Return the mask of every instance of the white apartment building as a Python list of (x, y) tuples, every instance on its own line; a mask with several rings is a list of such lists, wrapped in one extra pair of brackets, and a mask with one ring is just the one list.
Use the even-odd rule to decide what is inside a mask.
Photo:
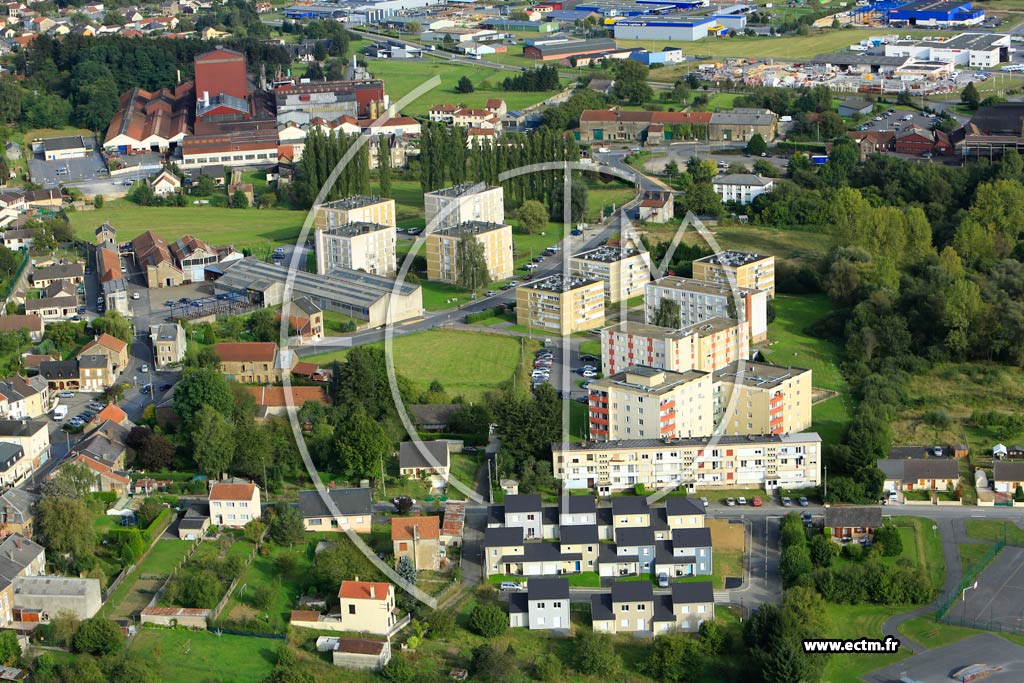
[(675, 301), (679, 307), (681, 327), (702, 323), (714, 318), (726, 317), (744, 321), (748, 326), (750, 343), (764, 341), (767, 335), (767, 307), (769, 295), (767, 291), (738, 288), (734, 291), (728, 287), (686, 278), (668, 276), (647, 284), (645, 290), (645, 308), (646, 322), (653, 325), (663, 298)]
[(590, 384), (588, 409), (591, 438), (597, 440), (688, 438), (711, 435), (713, 429), (712, 373), (691, 370), (679, 373), (639, 366), (635, 366)]
[(464, 184), (429, 192), (424, 194), (426, 221), (428, 230), (452, 227), (459, 224), (473, 221), (486, 223), (505, 224), (503, 187)]
[(693, 492), (706, 488), (764, 488), (769, 494), (780, 488), (801, 488), (819, 485), (821, 478), (822, 447), (820, 435), (812, 432), (763, 436), (724, 436), (715, 438), (653, 439), (552, 444), (554, 476), (570, 490), (593, 489), (603, 496), (630, 489), (640, 482), (650, 489), (684, 485)]
[(318, 274), (326, 274), (338, 268), (356, 270), (386, 277), (393, 277), (397, 271), (396, 228), (393, 226), (362, 222), (357, 222), (315, 231), (315, 248)]
[(395, 201), (393, 199), (371, 196), (355, 195), (349, 197), (325, 203), (316, 207), (314, 218), (314, 226), (316, 230), (338, 227), (355, 223), (367, 223), (396, 227)]
[(735, 361), (749, 357), (748, 327), (745, 323), (729, 318), (713, 318), (678, 329), (629, 321), (604, 328), (601, 333), (603, 371), (611, 375), (634, 365), (639, 365), (676, 372), (691, 370), (713, 372)]
[(728, 174), (716, 177), (712, 181), (713, 188), (720, 197), (722, 202), (736, 202), (743, 205), (749, 204), (759, 196), (773, 190), (775, 180), (752, 174)]

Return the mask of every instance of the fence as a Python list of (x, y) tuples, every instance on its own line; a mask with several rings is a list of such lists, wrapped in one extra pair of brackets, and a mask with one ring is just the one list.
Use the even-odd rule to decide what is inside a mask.
[(965, 573), (958, 587), (943, 597), (940, 602), (939, 608), (935, 615), (935, 621), (943, 623), (952, 623), (947, 616), (951, 607), (957, 599), (968, 586), (973, 586), (978, 576), (994, 559), (1005, 546), (1005, 538), (998, 541), (975, 562)]
[(6, 306), (18, 283), (24, 274), (30, 261), (30, 255), (27, 249), (24, 253), (24, 257), (20, 265), (9, 283), (3, 297), (3, 311), (0, 311), (0, 315), (6, 314)]

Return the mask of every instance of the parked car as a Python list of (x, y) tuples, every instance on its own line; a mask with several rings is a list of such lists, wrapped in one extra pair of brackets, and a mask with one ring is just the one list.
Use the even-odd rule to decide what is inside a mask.
[(75, 394), (72, 392), (68, 391), (65, 391), (58, 393), (58, 397), (61, 398), (73, 398)]
[(754, 496), (752, 499), (752, 506), (755, 507), (762, 507), (762, 500), (760, 496)]
[(802, 496), (798, 499), (799, 505), (801, 507), (807, 507), (809, 506), (809, 502), (807, 498)]
[(597, 379), (598, 375), (597, 371), (591, 370), (585, 370), (582, 372), (582, 376), (588, 379)]
[(808, 512), (804, 513), (802, 517), (805, 527), (811, 527), (813, 524), (812, 515)]
[(144, 363), (141, 367), (140, 370), (141, 372), (145, 373), (149, 372), (149, 365)]
[(747, 503), (746, 497), (740, 496), (737, 500), (737, 504), (741, 506), (745, 506)]
[(790, 498), (788, 497), (783, 497), (781, 502), (782, 506), (787, 507), (791, 506), (792, 502)]
[(705, 497), (701, 497), (700, 499), (705, 510), (708, 506), (709, 502), (707, 498)]
[(570, 232), (572, 236), (579, 236), (583, 235), (583, 231), (579, 229), (574, 229)]
[(736, 501), (733, 497), (729, 497), (725, 499), (725, 505), (728, 506), (734, 506), (736, 505)]
[(599, 361), (599, 358), (591, 354), (585, 354), (580, 356), (580, 361), (586, 363), (595, 363)]
[(507, 581), (500, 583), (500, 590), (505, 591), (519, 591), (523, 589), (522, 585), (518, 583)]
[(665, 588), (669, 587), (670, 583), (669, 577), (667, 573), (662, 572), (658, 574), (657, 579), (658, 587)]
[(151, 384), (147, 384), (142, 387), (141, 386), (140, 393), (149, 395), (152, 391), (152, 386)]
[(497, 295), (497, 291), (493, 290), (488, 290), (485, 295), (485, 296), (489, 298), (494, 296)]
[(164, 392), (171, 389), (173, 385), (169, 383), (165, 383), (165, 384), (160, 385), (158, 389), (160, 392)]

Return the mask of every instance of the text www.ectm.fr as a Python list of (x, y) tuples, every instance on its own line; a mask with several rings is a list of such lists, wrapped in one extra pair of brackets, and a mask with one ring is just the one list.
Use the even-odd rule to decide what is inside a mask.
[(899, 651), (900, 641), (893, 637), (889, 636), (882, 640), (864, 638), (848, 640), (836, 639), (809, 639), (803, 641), (803, 646), (806, 653), (894, 653)]

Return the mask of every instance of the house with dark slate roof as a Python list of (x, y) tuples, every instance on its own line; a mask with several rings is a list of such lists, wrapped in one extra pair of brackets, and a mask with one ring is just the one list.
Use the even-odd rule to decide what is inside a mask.
[(527, 591), (510, 593), (509, 598), (509, 615), (511, 627), (524, 627), (534, 630), (570, 631), (570, 616), (569, 611), (570, 597), (568, 580), (563, 578), (539, 577), (529, 580)]
[(608, 633), (631, 633), (635, 635), (656, 635), (673, 631), (697, 631), (703, 621), (714, 619), (714, 596), (711, 582), (673, 584), (671, 593), (654, 593), (653, 586), (650, 582), (617, 582), (613, 583), (611, 592), (596, 594), (591, 597), (592, 622), (594, 631)]
[[(340, 532), (350, 529), (358, 533), (370, 533), (372, 509), (371, 490), (367, 488), (331, 488), (323, 492), (316, 490), (299, 491), (298, 507), (306, 531), (315, 532), (331, 531)], [(325, 494), (329, 501), (324, 500)]]
[(826, 509), (825, 514), (824, 526), (829, 532), (833, 541), (840, 543), (859, 542), (863, 540), (872, 538), (875, 530), (882, 525), (882, 509), (877, 506), (834, 506)]

